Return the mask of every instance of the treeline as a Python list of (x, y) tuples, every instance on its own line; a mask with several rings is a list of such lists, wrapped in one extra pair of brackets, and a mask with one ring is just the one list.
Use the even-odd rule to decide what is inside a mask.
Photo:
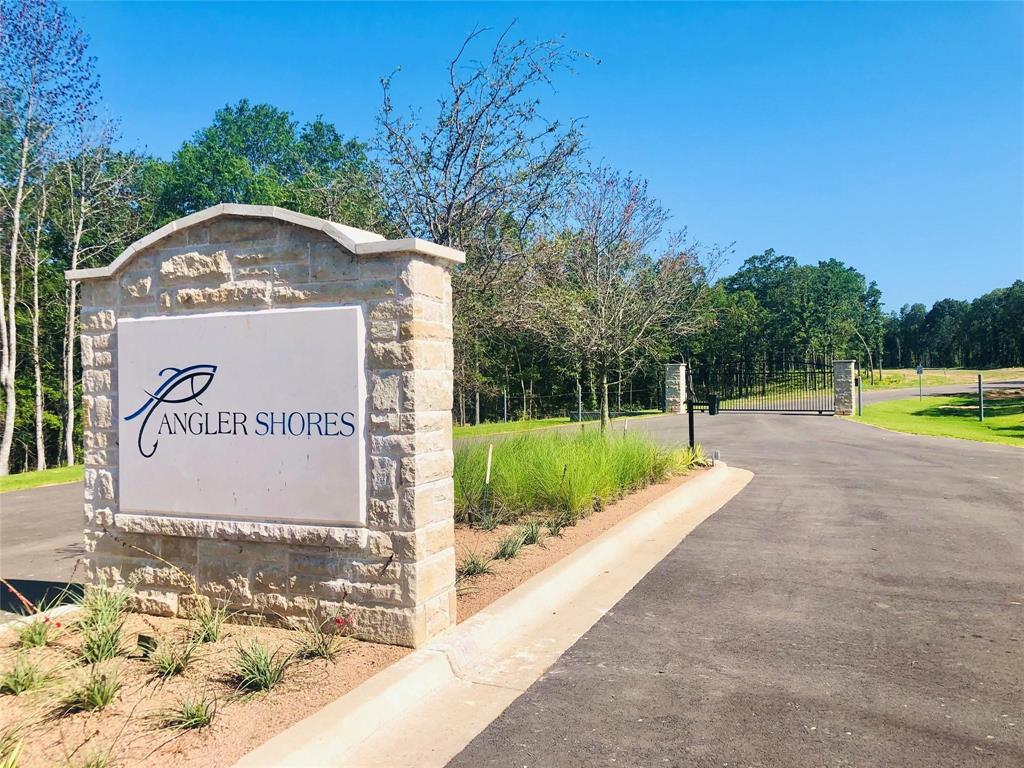
[(986, 368), (1024, 366), (1024, 281), (1016, 280), (1011, 286), (994, 290), (968, 302), (951, 299), (938, 300), (929, 310), (922, 304), (905, 305), (897, 312), (893, 312), (886, 317), (885, 357), (891, 367), (907, 367), (921, 364), (927, 367), (967, 367)]
[[(770, 250), (748, 259), (734, 275), (714, 281), (726, 250), (697, 243), (669, 229), (670, 215), (637, 176), (588, 162), (582, 126), (543, 115), (541, 98), (550, 84), (587, 59), (555, 39), (534, 43), (513, 39), (511, 27), (487, 43), (478, 31), (469, 36), (445, 74), (445, 88), (432, 115), (394, 104), (390, 79), (384, 79), (377, 134), (361, 142), (320, 117), (302, 124), (277, 107), (243, 101), (224, 107), (167, 160), (119, 149), (116, 125), (99, 119), (100, 89), (84, 36), (71, 15), (52, 0), (0, 0), (0, 419), (0, 474), (82, 460), (76, 286), (64, 283), (63, 270), (107, 264), (131, 242), (169, 221), (221, 202), (275, 205), (393, 236), (416, 236), (466, 251), (467, 261), (453, 275), (456, 419), (463, 422), (562, 414), (575, 410), (578, 400), (607, 419), (609, 412), (660, 406), (665, 362), (699, 356), (709, 360), (782, 353), (796, 357), (857, 357), (865, 368), (958, 354), (965, 364), (1009, 364), (1020, 361), (1020, 284), (977, 300), (967, 313), (946, 311), (959, 325), (925, 312), (923, 325), (884, 315), (878, 286), (837, 260), (806, 266)], [(942, 346), (963, 332), (961, 346)], [(902, 314), (916, 319), (916, 305)]]

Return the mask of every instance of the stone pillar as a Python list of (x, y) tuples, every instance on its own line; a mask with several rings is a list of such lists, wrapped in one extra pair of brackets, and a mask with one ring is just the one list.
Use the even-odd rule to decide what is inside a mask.
[[(135, 609), (159, 615), (185, 615), (210, 599), (226, 601), (236, 611), (291, 621), (312, 611), (352, 613), (357, 637), (415, 648), (453, 625), (456, 617), (452, 424), (453, 365), (451, 267), (465, 258), (459, 251), (411, 238), (397, 240), (273, 207), (224, 204), (175, 221), (132, 245), (108, 267), (69, 272), (67, 278), (81, 284), (86, 550), (91, 579), (109, 585), (129, 581), (136, 586)], [(273, 310), (356, 307), (365, 348), (341, 362), (360, 382), (356, 426), (346, 436), (364, 442), (346, 482), (363, 484), (364, 508), (316, 510), (286, 504), (255, 520), (229, 506), (191, 513), (169, 505), (163, 510), (121, 509), (119, 452), (137, 451), (136, 440), (117, 442), (128, 412), (139, 406), (140, 392), (118, 393), (118, 337), (121, 320), (143, 318), (230, 317), (237, 311), (261, 318), (290, 314)], [(301, 462), (285, 461), (280, 476), (255, 478), (261, 489), (290, 499), (287, 489), (319, 482)], [(239, 443), (225, 459), (239, 463), (239, 473), (226, 472), (223, 481), (249, 491), (254, 478), (243, 479), (249, 443)], [(145, 463), (155, 473), (174, 471), (165, 459), (177, 449), (160, 425), (162, 462)], [(228, 365), (223, 363), (208, 393), (188, 406), (200, 409), (212, 394), (228, 386)], [(189, 436), (206, 451), (220, 451), (225, 438)], [(268, 410), (290, 400), (280, 393), (264, 392)], [(194, 497), (200, 480), (178, 476)], [(298, 402), (304, 389), (300, 380), (289, 397)], [(151, 489), (136, 471), (132, 485)], [(256, 413), (238, 417), (253, 427)], [(325, 355), (338, 349), (326, 341)]]
[(673, 363), (665, 365), (665, 413), (676, 414), (685, 413), (687, 396), (686, 387), (686, 363)]
[(834, 415), (850, 415), (854, 414), (855, 394), (855, 370), (856, 360), (835, 360), (833, 364), (834, 404)]

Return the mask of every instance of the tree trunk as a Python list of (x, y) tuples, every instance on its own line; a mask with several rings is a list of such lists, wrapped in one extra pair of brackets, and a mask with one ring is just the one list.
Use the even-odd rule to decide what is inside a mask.
[(46, 453), (43, 418), (43, 395), (41, 369), (41, 359), (39, 338), (40, 320), (39, 295), (40, 240), (47, 207), (46, 190), (42, 186), (42, 200), (37, 218), (32, 257), (32, 311), (31, 315), (32, 331), (32, 351), (34, 379), (34, 418), (36, 449), (36, 470), (46, 470)]
[(24, 199), (28, 162), (29, 141), (27, 133), (22, 140), (20, 165), (12, 215), (12, 228), (9, 257), (8, 296), (3, 297), (3, 286), (0, 285), (0, 345), (0, 379), (4, 392), (4, 415), (3, 434), (0, 440), (0, 476), (9, 474), (9, 467), (17, 407), (15, 385), (17, 334), (15, 306), (17, 279), (17, 250), (20, 237), (21, 210)]
[(481, 413), (480, 394), (479, 390), (475, 390), (475, 419), (474, 423), (478, 426), (481, 422)]
[(607, 371), (602, 371), (601, 380), (601, 391), (600, 395), (601, 399), (601, 432), (605, 431), (610, 421), (609, 414), (609, 403), (608, 382)]
[[(75, 380), (75, 341), (77, 337), (78, 320), (77, 315), (77, 283), (73, 281), (69, 284), (69, 293), (68, 312), (65, 324), (65, 333), (66, 337), (64, 366), (65, 370), (65, 400), (66, 404), (65, 425), (65, 459), (69, 466), (75, 463), (74, 431), (76, 419), (75, 394), (74, 390)], [(78, 220), (73, 241), (70, 268), (77, 270), (84, 223), (84, 210), (80, 207)], [(84, 199), (80, 205), (84, 205)]]

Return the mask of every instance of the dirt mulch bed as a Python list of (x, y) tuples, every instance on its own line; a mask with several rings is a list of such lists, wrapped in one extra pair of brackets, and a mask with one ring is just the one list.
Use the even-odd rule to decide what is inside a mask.
[[(581, 520), (574, 526), (564, 528), (559, 536), (546, 536), (539, 545), (524, 547), (514, 560), (494, 560), (489, 564), (493, 572), (460, 581), (458, 585), (458, 621), (464, 621), (519, 585), (670, 491), (698, 477), (703, 470), (694, 470), (690, 474), (679, 476), (637, 492)], [(502, 538), (515, 529), (515, 525), (503, 525), (491, 531), (485, 531), (460, 525), (456, 527), (456, 558), (459, 563), (468, 554), (473, 553), (485, 559), (491, 555)]]
[[(70, 682), (86, 675), (89, 669), (75, 660), (81, 635), (65, 631), (52, 646), (25, 651), (27, 656), (59, 674), (59, 680), (44, 690), (0, 697), (0, 731), (21, 724), (27, 725), (20, 734), (24, 745), (19, 767), (79, 765), (97, 752), (112, 752), (111, 766), (145, 766), (149, 767), (228, 766), (275, 734), (311, 714), (411, 651), (405, 648), (353, 641), (333, 663), (321, 660), (298, 661), (286, 672), (283, 682), (268, 693), (241, 694), (231, 676), (237, 643), (256, 637), (270, 649), (295, 650), (298, 633), (283, 629), (229, 625), (221, 641), (201, 645), (189, 669), (181, 676), (162, 682), (153, 679), (149, 663), (137, 655), (104, 663), (103, 668), (116, 667), (124, 686), (116, 700), (100, 713), (61, 714), (61, 700)], [(199, 731), (176, 731), (161, 726), (162, 714), (176, 703), (178, 696), (206, 691), (217, 698), (217, 712), (211, 726)], [(124, 627), (128, 645), (135, 642), (138, 633), (181, 639), (188, 623), (182, 620), (132, 615)], [(0, 634), (0, 671), (10, 670), (17, 651), (17, 635), (13, 631)], [(64, 616), (68, 624), (74, 617)]]
[[(76, 661), (81, 635), (68, 629), (75, 617), (68, 615), (61, 617), (66, 629), (51, 646), (24, 651), (30, 659), (57, 673), (58, 681), (40, 691), (0, 696), (0, 733), (21, 725), (19, 736), (24, 742), (19, 768), (82, 765), (91, 754), (111, 752), (110, 768), (211, 767), (230, 766), (253, 748), (334, 700), (409, 653), (410, 649), (352, 641), (334, 663), (318, 660), (296, 662), (273, 691), (255, 694), (240, 694), (231, 675), (238, 645), (256, 637), (270, 649), (295, 650), (299, 634), (280, 628), (228, 625), (221, 641), (202, 645), (187, 672), (164, 683), (153, 679), (150, 663), (136, 653), (104, 665), (117, 667), (123, 687), (116, 700), (100, 713), (62, 714), (60, 702), (70, 683), (84, 676), (89, 669)], [(560, 536), (546, 536), (540, 544), (523, 548), (514, 560), (490, 562), (493, 571), (458, 583), (458, 621), (462, 621), (661, 496), (698, 476), (699, 470), (637, 492), (563, 530)], [(183, 695), (206, 692), (216, 697), (217, 711), (212, 726), (198, 731), (175, 731), (162, 726), (162, 716)], [(125, 624), (125, 639), (133, 647), (139, 633), (182, 641), (189, 625), (188, 621), (131, 614)], [(459, 561), (469, 552), (488, 558), (501, 538), (516, 527), (505, 524), (490, 532), (459, 525), (456, 529), (456, 554)], [(0, 632), (0, 673), (10, 670), (18, 653), (16, 632)]]

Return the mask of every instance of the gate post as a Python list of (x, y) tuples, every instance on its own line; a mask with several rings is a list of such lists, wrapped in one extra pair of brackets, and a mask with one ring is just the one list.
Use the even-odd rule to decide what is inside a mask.
[(664, 412), (668, 414), (680, 414), (685, 412), (687, 396), (686, 387), (686, 363), (674, 363), (665, 365), (665, 401)]
[(833, 365), (834, 405), (834, 415), (854, 415), (855, 360), (834, 360)]

